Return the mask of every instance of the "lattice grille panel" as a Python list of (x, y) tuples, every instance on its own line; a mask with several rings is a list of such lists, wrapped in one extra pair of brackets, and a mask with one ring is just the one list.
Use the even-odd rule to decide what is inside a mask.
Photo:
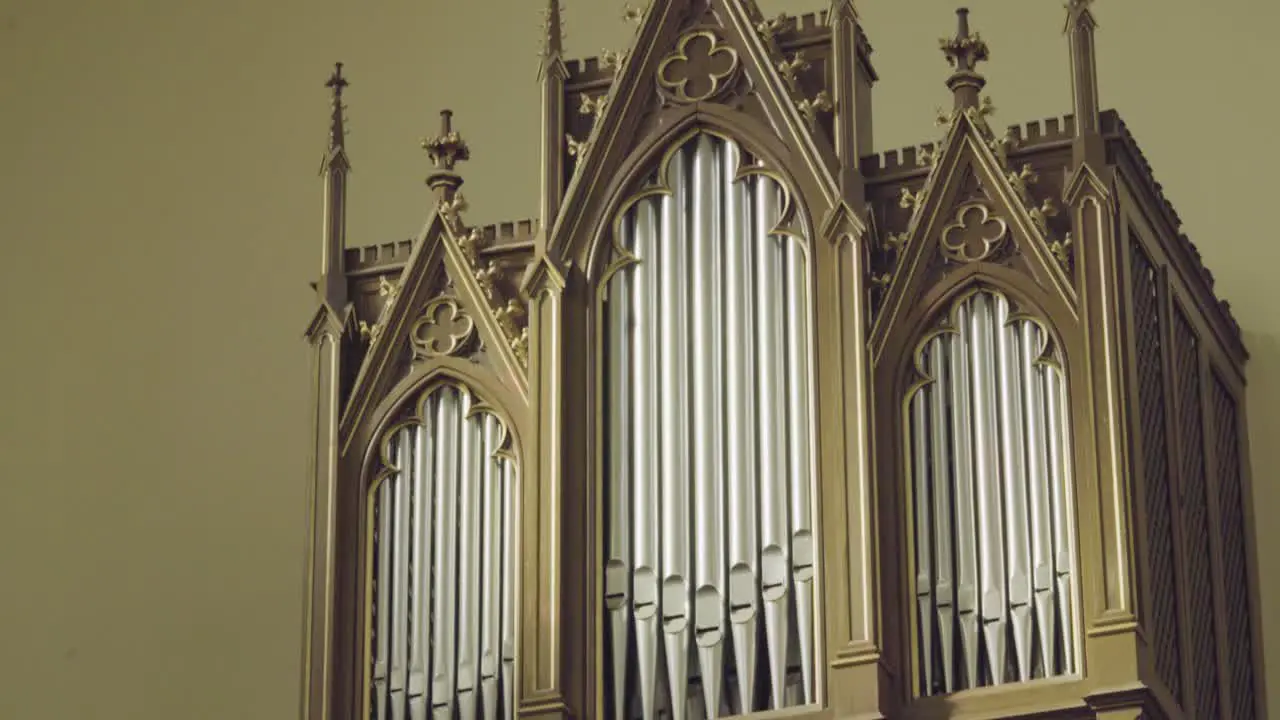
[(1251, 720), (1256, 716), (1254, 698), (1253, 654), (1248, 590), (1249, 584), (1241, 475), (1240, 444), (1236, 402), (1230, 391), (1216, 376), (1213, 382), (1214, 441), (1219, 485), (1224, 566), (1223, 570), (1228, 631), (1230, 635), (1228, 648), (1231, 671), (1231, 694), (1235, 716), (1243, 720)]
[(1190, 323), (1179, 309), (1176, 313), (1174, 333), (1176, 392), (1178, 400), (1178, 441), (1184, 485), (1182, 494), (1184, 554), (1187, 575), (1185, 589), (1187, 599), (1193, 661), (1191, 665), (1194, 680), (1197, 715), (1204, 718), (1220, 718), (1220, 704), (1216, 657), (1216, 645), (1212, 591), (1211, 551), (1206, 481), (1198, 340)]
[(1151, 570), (1150, 593), (1152, 601), (1150, 623), (1157, 673), (1171, 694), (1182, 702), (1179, 638), (1176, 609), (1175, 541), (1172, 514), (1162, 356), (1164, 351), (1160, 324), (1158, 279), (1155, 267), (1137, 242), (1133, 246), (1133, 265), (1134, 319), (1136, 336), (1140, 435), (1144, 465), (1149, 559)]

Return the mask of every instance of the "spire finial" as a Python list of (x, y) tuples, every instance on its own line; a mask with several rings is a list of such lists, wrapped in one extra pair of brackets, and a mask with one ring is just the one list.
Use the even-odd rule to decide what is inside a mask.
[(330, 132), (330, 149), (344, 146), (345, 129), (344, 106), (342, 102), (343, 91), (349, 84), (342, 74), (343, 62), (337, 62), (333, 72), (325, 84), (332, 92), (332, 108)]
[(957, 35), (953, 38), (944, 38), (940, 40), (940, 46), (950, 65), (955, 68), (955, 72), (947, 79), (947, 85), (956, 97), (956, 108), (962, 110), (968, 107), (979, 107), (979, 94), (986, 82), (984, 77), (975, 70), (978, 63), (989, 59), (988, 47), (977, 32), (971, 33), (968, 20), (969, 10), (963, 7), (956, 10), (958, 25)]
[(563, 20), (562, 9), (560, 0), (548, 0), (547, 8), (543, 11), (544, 17), (544, 50), (543, 55), (548, 58), (563, 54)]
[(434, 189), (440, 190), (445, 196), (449, 195), (462, 184), (462, 177), (455, 172), (456, 163), (470, 159), (469, 147), (459, 132), (453, 129), (452, 122), (453, 111), (446, 109), (441, 111), (440, 135), (436, 137), (424, 140), (421, 144), (438, 170), (427, 178), (427, 183)]

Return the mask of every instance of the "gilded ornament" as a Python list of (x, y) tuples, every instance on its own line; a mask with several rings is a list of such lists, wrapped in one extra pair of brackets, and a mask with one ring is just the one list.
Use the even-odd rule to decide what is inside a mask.
[(797, 51), (790, 59), (781, 61), (777, 64), (777, 68), (782, 78), (792, 92), (798, 92), (798, 73), (808, 69), (810, 67), (810, 63), (806, 61), (802, 51)]
[(647, 4), (643, 7), (637, 7), (633, 6), (628, 3), (623, 10), (622, 17), (624, 21), (630, 22), (638, 26), (643, 20), (648, 8)]
[(457, 241), (459, 249), (470, 264), (474, 266), (479, 260), (479, 252), (484, 244), (484, 239), (483, 232), (478, 228), (471, 228), (467, 233), (458, 237)]
[(571, 156), (582, 158), (584, 156), (591, 140), (584, 140), (580, 141), (574, 138), (572, 135), (566, 134), (566, 143), (567, 153)]
[(441, 202), (439, 210), (449, 227), (455, 231), (460, 229), (460, 215), (468, 209), (467, 201), (461, 192), (456, 192), (453, 197)]
[(430, 302), (423, 311), (422, 315), (413, 325), (410, 332), (410, 338), (416, 358), (432, 358), (453, 355), (463, 350), (475, 333), (475, 322), (452, 297), (440, 297)]
[(676, 101), (686, 103), (705, 100), (713, 97), (728, 87), (728, 80), (738, 71), (740, 64), (737, 52), (730, 46), (722, 42), (713, 30), (698, 30), (684, 35), (677, 41), (676, 49), (659, 64), (656, 75), (659, 88)]
[(365, 321), (360, 321), (357, 326), (361, 336), (367, 339), (372, 345), (381, 335), (392, 306), (399, 293), (399, 285), (388, 280), (386, 276), (380, 276), (379, 282), (378, 296), (384, 298), (377, 319), (373, 324)]
[(812, 98), (806, 98), (797, 103), (797, 109), (811, 124), (816, 121), (818, 113), (823, 112), (830, 112), (833, 108), (833, 104), (829, 94), (826, 90), (821, 90)]
[(1010, 184), (1020, 196), (1024, 198), (1028, 197), (1029, 190), (1029, 186), (1038, 181), (1038, 176), (1033, 170), (1031, 164), (1023, 164), (1021, 168), (1018, 172), (1008, 172), (1007, 179)]
[(615, 75), (620, 72), (627, 57), (627, 51), (617, 51), (605, 50), (601, 52), (600, 61), (600, 66), (606, 70), (613, 70)]
[(964, 263), (979, 262), (987, 259), (1002, 246), (1008, 235), (1008, 225), (1003, 219), (993, 216), (989, 208), (981, 202), (973, 202), (960, 205), (952, 223), (943, 228), (941, 236), (941, 249), (948, 259)]
[(606, 94), (600, 94), (594, 98), (584, 93), (581, 97), (579, 112), (584, 115), (590, 115), (597, 121), (602, 116), (607, 105), (608, 99)]
[(1051, 198), (1045, 198), (1039, 207), (1029, 209), (1029, 215), (1040, 231), (1044, 234), (1048, 234), (1048, 219), (1057, 215), (1058, 211), (1057, 207)]
[(1049, 250), (1053, 256), (1065, 270), (1070, 270), (1071, 253), (1073, 242), (1070, 232), (1067, 232), (1062, 240), (1056, 240), (1049, 243)]
[(496, 295), (496, 279), (501, 276), (501, 271), (494, 263), (487, 263), (482, 266), (476, 268), (474, 274), (476, 280), (486, 298), (490, 300), (494, 299)]
[(760, 22), (756, 25), (756, 29), (759, 35), (767, 42), (771, 42), (776, 41), (779, 36), (791, 26), (792, 18), (787, 13), (782, 13), (774, 17)]
[(900, 191), (899, 208), (914, 210), (918, 208), (921, 201), (921, 193), (913, 193), (907, 188), (903, 187)]

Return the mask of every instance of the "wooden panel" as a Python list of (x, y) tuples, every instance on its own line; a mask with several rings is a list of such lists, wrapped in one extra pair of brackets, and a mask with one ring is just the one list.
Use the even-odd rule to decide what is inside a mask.
[(1215, 371), (1212, 376), (1211, 396), (1216, 467), (1220, 495), (1219, 502), (1224, 565), (1223, 570), (1230, 671), (1230, 692), (1236, 719), (1251, 720), (1255, 717), (1253, 655), (1249, 600), (1250, 579), (1248, 575), (1247, 552), (1242, 485), (1238, 410), (1235, 398)]
[(1150, 574), (1151, 611), (1148, 624), (1157, 674), (1170, 693), (1181, 702), (1180, 654), (1177, 615), (1175, 534), (1172, 516), (1173, 508), (1168, 456), (1167, 410), (1164, 391), (1165, 377), (1162, 360), (1163, 347), (1159, 307), (1159, 274), (1139, 242), (1134, 242), (1132, 248), (1133, 304), (1138, 390), (1138, 428), (1143, 460)]
[(1190, 321), (1175, 303), (1173, 337), (1178, 443), (1183, 485), (1181, 496), (1185, 571), (1184, 593), (1187, 599), (1191, 654), (1186, 659), (1190, 665), (1197, 718), (1216, 718), (1221, 717), (1216, 654), (1210, 530), (1203, 435), (1203, 408), (1201, 398), (1198, 338)]

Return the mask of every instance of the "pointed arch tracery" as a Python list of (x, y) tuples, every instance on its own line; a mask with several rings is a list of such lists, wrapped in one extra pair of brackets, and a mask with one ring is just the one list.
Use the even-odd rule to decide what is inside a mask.
[(400, 417), (376, 434), (366, 504), (364, 671), (366, 680), (363, 716), (371, 720), (446, 717), (464, 720), (503, 720), (516, 717), (516, 650), (518, 606), (519, 458), (510, 418), (476, 391), (476, 384), (437, 370), (400, 384), (400, 410), (389, 410), (387, 417)]
[(610, 718), (650, 720), (659, 717), (717, 717), (813, 703), (816, 697), (815, 470), (809, 237), (788, 185), (731, 138), (700, 129), (676, 139), (644, 186), (615, 216), (609, 262), (601, 280), (604, 369), (604, 610), (606, 618), (605, 670)]
[(915, 599), (912, 640), (919, 695), (935, 695), (991, 685), (1078, 673), (1079, 582), (1075, 552), (1077, 531), (1065, 352), (1042, 312), (976, 273), (967, 282), (944, 292), (920, 340), (911, 347), (902, 415), (906, 493), (910, 499), (908, 577)]

